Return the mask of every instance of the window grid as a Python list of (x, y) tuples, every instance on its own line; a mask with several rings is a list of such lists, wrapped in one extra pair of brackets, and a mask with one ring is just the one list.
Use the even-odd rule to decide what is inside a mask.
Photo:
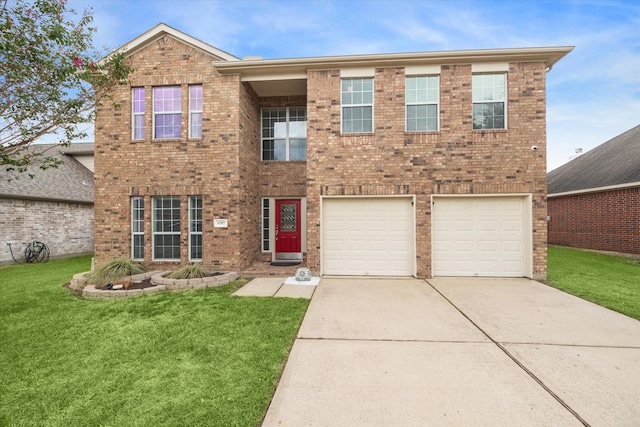
[(153, 197), (153, 260), (180, 260), (180, 230), (181, 226), (180, 211), (180, 198), (175, 196), (169, 197)]
[(270, 199), (264, 198), (262, 201), (262, 252), (270, 252)]
[(131, 229), (132, 237), (131, 235), (132, 259), (135, 260), (144, 260), (144, 197), (133, 197), (131, 200)]
[(166, 87), (153, 87), (154, 131), (154, 139), (176, 139), (181, 137), (181, 86), (168, 86)]
[(305, 107), (280, 107), (278, 108), (264, 108), (262, 111), (262, 160), (267, 161), (276, 160), (283, 161), (306, 160), (306, 153), (307, 145), (306, 132), (307, 120)]
[(144, 124), (145, 102), (145, 88), (132, 88), (132, 127), (133, 133), (132, 138), (135, 140), (140, 140), (144, 139)]
[(189, 256), (191, 261), (202, 261), (202, 196), (191, 196), (189, 199), (189, 240), (190, 254)]
[(373, 132), (373, 78), (353, 78), (349, 79), (342, 79), (341, 84), (341, 93), (342, 133), (369, 133)]
[(473, 117), (473, 129), (506, 129), (506, 74), (502, 73), (496, 74), (473, 74), (472, 79)]
[(202, 138), (202, 122), (203, 100), (203, 90), (202, 85), (191, 85), (189, 88), (189, 138)]
[(406, 104), (406, 132), (412, 132), (438, 131), (439, 127), (438, 106), (439, 100), (439, 76), (412, 76), (406, 78), (405, 98)]

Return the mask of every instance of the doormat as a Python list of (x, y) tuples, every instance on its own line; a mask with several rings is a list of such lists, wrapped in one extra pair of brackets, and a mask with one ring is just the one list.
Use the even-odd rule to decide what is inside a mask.
[(278, 267), (293, 266), (299, 265), (302, 263), (299, 261), (275, 261), (270, 263), (271, 266), (280, 266)]

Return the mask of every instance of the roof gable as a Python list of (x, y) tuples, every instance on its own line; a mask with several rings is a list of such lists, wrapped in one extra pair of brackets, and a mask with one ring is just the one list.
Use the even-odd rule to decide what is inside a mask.
[(640, 125), (639, 125), (589, 151), (547, 174), (548, 182), (548, 194), (554, 194), (621, 185), (640, 182)]
[(123, 52), (128, 56), (132, 55), (165, 36), (169, 36), (195, 49), (212, 56), (221, 61), (239, 61), (239, 58), (188, 35), (163, 23), (161, 23), (122, 46), (115, 52)]

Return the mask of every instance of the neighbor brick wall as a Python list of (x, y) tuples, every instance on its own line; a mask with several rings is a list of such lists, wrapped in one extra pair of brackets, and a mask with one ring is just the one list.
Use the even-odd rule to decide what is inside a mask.
[(635, 187), (601, 192), (553, 197), (548, 199), (548, 212), (550, 219), (548, 224), (550, 244), (634, 254), (640, 254), (640, 187)]
[[(533, 194), (533, 276), (540, 279), (546, 277), (546, 131), (545, 66), (541, 63), (511, 63), (508, 75), (508, 130), (486, 131), (472, 131), (471, 65), (446, 65), (441, 67), (440, 82), (441, 131), (435, 133), (405, 133), (405, 68), (380, 68), (375, 70), (374, 85), (374, 132), (370, 134), (340, 135), (340, 70), (309, 71), (308, 76), (308, 149), (307, 172), (308, 224), (308, 266), (313, 269), (320, 268), (320, 197), (326, 195), (416, 195), (416, 249), (418, 276), (431, 277), (431, 248), (430, 195), (438, 194)], [(530, 149), (533, 144), (540, 148), (535, 152)]]
[[(95, 230), (96, 234), (95, 251), (97, 264), (112, 258), (131, 255), (130, 232), (130, 198), (136, 194), (145, 198), (145, 263), (154, 268), (175, 267), (177, 263), (152, 262), (151, 197), (156, 196), (180, 196), (182, 217), (181, 262), (188, 262), (188, 195), (203, 195), (203, 265), (210, 268), (236, 271), (246, 264), (246, 251), (238, 238), (246, 227), (247, 214), (243, 207), (248, 195), (254, 193), (257, 182), (253, 184), (246, 180), (247, 170), (239, 168), (241, 140), (240, 134), (241, 96), (245, 96), (239, 76), (219, 76), (212, 67), (213, 57), (180, 43), (168, 35), (133, 54), (131, 61), (135, 71), (130, 77), (132, 87), (144, 86), (146, 95), (145, 140), (133, 141), (131, 135), (131, 88), (126, 86), (118, 88), (114, 99), (122, 105), (118, 109), (107, 103), (99, 109), (96, 122), (95, 149)], [(182, 85), (182, 138), (173, 140), (152, 140), (152, 87), (162, 85)], [(203, 84), (203, 138), (188, 139), (188, 84)], [(213, 218), (227, 218), (229, 228), (213, 228)], [(251, 141), (256, 130), (244, 129), (242, 148), (247, 148), (246, 141)], [(251, 120), (255, 114), (243, 107), (242, 114), (249, 114)]]
[(60, 257), (84, 253), (91, 253), (93, 249), (93, 205), (89, 204), (13, 199), (0, 199), (0, 264), (13, 262), (7, 243), (11, 241), (14, 254), (19, 261), (24, 252), (25, 247), (35, 239), (46, 243), (50, 250), (50, 257)]

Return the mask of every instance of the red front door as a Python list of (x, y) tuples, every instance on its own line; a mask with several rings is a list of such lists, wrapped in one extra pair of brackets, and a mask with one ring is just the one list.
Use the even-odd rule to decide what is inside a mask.
[(301, 253), (300, 207), (300, 200), (276, 200), (276, 222), (275, 227), (276, 253)]

